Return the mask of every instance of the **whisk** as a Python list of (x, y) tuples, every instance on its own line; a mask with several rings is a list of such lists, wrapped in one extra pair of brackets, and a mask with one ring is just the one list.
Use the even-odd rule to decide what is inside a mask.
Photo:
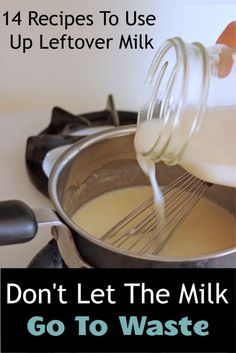
[(153, 198), (148, 199), (136, 208), (101, 237), (102, 240), (114, 246), (124, 248), (127, 250), (132, 250), (140, 254), (149, 254), (156, 255), (162, 250), (166, 243), (172, 236), (183, 222), (205, 192), (211, 184), (201, 180), (187, 173), (185, 173), (167, 186), (162, 189), (165, 202), (165, 220), (160, 219), (155, 211), (153, 203)]

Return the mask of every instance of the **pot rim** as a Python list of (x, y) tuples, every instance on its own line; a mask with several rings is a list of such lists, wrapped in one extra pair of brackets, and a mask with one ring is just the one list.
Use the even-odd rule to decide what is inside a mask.
[(93, 144), (108, 138), (112, 138), (130, 134), (135, 134), (136, 129), (136, 125), (128, 125), (120, 127), (115, 127), (95, 134), (85, 138), (75, 143), (64, 152), (58, 159), (53, 167), (49, 177), (48, 187), (49, 191), (49, 196), (55, 207), (57, 212), (65, 223), (67, 225), (82, 237), (98, 246), (121, 255), (123, 255), (134, 258), (138, 260), (142, 260), (158, 262), (164, 262), (168, 263), (173, 262), (194, 262), (213, 259), (231, 254), (236, 252), (236, 246), (212, 253), (207, 253), (199, 256), (171, 257), (156, 255), (137, 254), (130, 251), (121, 249), (104, 242), (90, 234), (75, 224), (69, 216), (64, 211), (59, 201), (57, 191), (57, 184), (59, 176), (69, 161), (81, 152)]

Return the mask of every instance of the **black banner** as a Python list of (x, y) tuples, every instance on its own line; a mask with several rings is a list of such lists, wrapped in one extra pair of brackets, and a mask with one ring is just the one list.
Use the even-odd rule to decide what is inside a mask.
[(235, 270), (231, 269), (79, 269), (62, 269), (58, 270), (42, 269), (2, 269), (1, 274), (1, 322), (2, 352), (171, 352), (235, 352), (236, 315), (235, 310)]

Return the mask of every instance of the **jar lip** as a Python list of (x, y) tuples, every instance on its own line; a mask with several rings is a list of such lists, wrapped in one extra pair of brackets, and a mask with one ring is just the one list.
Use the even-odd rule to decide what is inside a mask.
[[(171, 114), (173, 117), (174, 113), (177, 117), (181, 110), (187, 93), (187, 82), (188, 72), (186, 50), (186, 45), (184, 41), (179, 37), (176, 37), (168, 39), (162, 43), (154, 57), (146, 78), (144, 86), (144, 91), (143, 100), (140, 106), (137, 123), (138, 126), (144, 121), (152, 119), (155, 108), (161, 81), (166, 72), (165, 67), (170, 63), (165, 61), (162, 67), (161, 65), (165, 57), (170, 50), (174, 49), (176, 58), (175, 66), (176, 68), (176, 72), (180, 73), (182, 67), (182, 73), (181, 82), (182, 82), (177, 104), (174, 111), (170, 111), (170, 108), (165, 115), (165, 121), (169, 120), (171, 112)], [(171, 136), (170, 136), (163, 147), (157, 155), (153, 158), (157, 161), (160, 160), (160, 157), (164, 152), (168, 146), (171, 139)], [(149, 151), (146, 151), (142, 154), (151, 156), (156, 147), (159, 142), (161, 135), (161, 131), (154, 145), (150, 149)], [(165, 107), (167, 107), (168, 98), (169, 94), (167, 97), (167, 102), (164, 102)], [(174, 75), (169, 79), (174, 80)], [(152, 87), (154, 80), (155, 82), (154, 87)], [(175, 120), (174, 124), (177, 122)]]
[[(158, 103), (160, 107), (159, 113), (156, 117), (161, 118), (164, 122), (161, 129), (157, 135), (156, 141), (148, 151), (144, 151), (143, 155), (148, 156), (155, 161), (159, 161), (165, 155), (165, 161), (169, 164), (176, 164), (181, 157), (191, 137), (201, 123), (205, 103), (208, 95), (209, 81), (209, 67), (206, 48), (199, 42), (188, 43), (184, 42), (180, 37), (176, 37), (168, 39), (162, 44), (154, 57), (145, 82), (143, 101), (140, 108), (138, 116), (138, 127), (142, 122), (153, 119), (155, 110), (158, 111), (157, 107)], [(179, 123), (181, 118), (180, 114), (186, 102), (188, 95), (190, 72), (189, 55), (188, 50), (190, 47), (194, 48), (199, 54), (201, 58), (201, 71), (199, 88), (200, 92), (196, 106), (194, 104), (194, 115), (192, 118), (193, 123), (180, 147), (175, 151), (170, 153), (166, 153), (172, 141), (172, 133)], [(171, 76), (167, 78), (167, 88), (164, 87), (165, 94), (162, 101), (158, 101), (159, 97), (158, 92), (161, 85), (161, 81), (166, 73), (169, 75), (169, 70), (173, 70), (177, 71)], [(171, 63), (165, 61), (170, 50), (174, 50), (175, 60)], [(177, 76), (179, 82), (179, 86), (177, 90), (176, 89), (174, 81)], [(165, 66), (171, 64), (167, 71)], [(164, 139), (162, 133), (165, 128), (165, 134)], [(165, 127), (168, 123), (168, 134)], [(170, 90), (168, 87), (170, 82)]]
[[(176, 58), (177, 56), (179, 63), (182, 57), (183, 59), (183, 54), (186, 49), (186, 46), (184, 41), (179, 37), (173, 37), (175, 38), (170, 38), (164, 41), (159, 48), (156, 53), (153, 59), (150, 67), (148, 71), (144, 85), (145, 87), (149, 85), (152, 81), (157, 70), (161, 63), (161, 62), (169, 50), (173, 48), (175, 49), (176, 56)], [(140, 110), (138, 116), (138, 124), (141, 123), (141, 113), (143, 109), (145, 106), (145, 104), (141, 104)], [(148, 114), (147, 121), (149, 117), (149, 115)]]

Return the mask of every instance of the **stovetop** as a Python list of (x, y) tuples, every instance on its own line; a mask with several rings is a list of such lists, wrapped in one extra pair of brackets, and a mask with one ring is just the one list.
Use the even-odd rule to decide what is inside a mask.
[(137, 119), (137, 113), (125, 111), (116, 110), (113, 97), (109, 95), (107, 100), (107, 104), (105, 110), (94, 112), (76, 115), (70, 113), (59, 107), (55, 107), (52, 111), (50, 124), (36, 136), (30, 136), (27, 140), (25, 157), (26, 161), (27, 170), (30, 178), (35, 187), (42, 193), (48, 197), (48, 177), (55, 161), (64, 150), (72, 144), (84, 137), (105, 129), (122, 125), (135, 124)]

